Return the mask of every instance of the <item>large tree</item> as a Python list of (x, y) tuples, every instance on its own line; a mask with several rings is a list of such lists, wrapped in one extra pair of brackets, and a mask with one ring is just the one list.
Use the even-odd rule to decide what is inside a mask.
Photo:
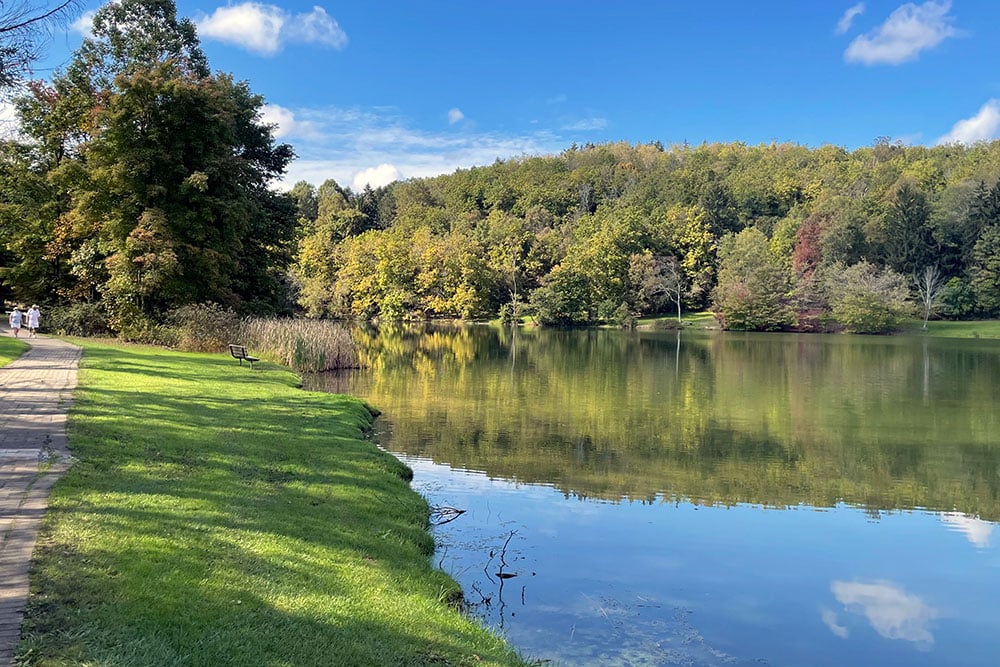
[(275, 145), (270, 128), (259, 120), (263, 99), (227, 75), (210, 73), (190, 20), (177, 18), (172, 0), (124, 0), (104, 6), (95, 16), (93, 36), (84, 41), (66, 72), (57, 76), (51, 88), (36, 88), (31, 100), (22, 104), (26, 127), (53, 165), (49, 175), (70, 195), (71, 206), (57, 222), (50, 244), (60, 241), (70, 256), (71, 271), (81, 276), (99, 262), (101, 270), (92, 278), (117, 319), (153, 315), (175, 305), (210, 300), (252, 312), (271, 312), (283, 306), (282, 281), (290, 257), (295, 221), (294, 201), (274, 193), (268, 186), (281, 175), (294, 154), (287, 145)]

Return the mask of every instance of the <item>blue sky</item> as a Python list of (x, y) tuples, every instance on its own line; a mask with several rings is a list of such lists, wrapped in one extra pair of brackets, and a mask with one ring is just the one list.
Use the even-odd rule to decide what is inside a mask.
[[(1000, 3), (993, 0), (932, 0), (928, 2), (807, 0), (657, 0), (328, 0), (221, 3), (217, 0), (177, 0), (178, 12), (194, 19), (213, 69), (229, 72), (266, 98), (265, 119), (276, 124), (279, 139), (294, 146), (298, 156), (285, 181), (307, 180), (317, 185), (329, 177), (355, 189), (402, 178), (430, 176), (513, 156), (557, 153), (573, 143), (620, 141), (677, 143), (790, 141), (814, 147), (829, 143), (853, 149), (885, 136), (912, 145), (1000, 138)], [(44, 67), (58, 66), (79, 43), (84, 20), (55, 39)]]

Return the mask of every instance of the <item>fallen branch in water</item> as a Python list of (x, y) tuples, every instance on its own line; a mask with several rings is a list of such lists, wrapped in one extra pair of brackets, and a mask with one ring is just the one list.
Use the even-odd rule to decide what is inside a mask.
[(466, 510), (458, 509), (453, 507), (443, 506), (432, 506), (429, 520), (432, 525), (442, 525), (453, 521), (466, 512)]

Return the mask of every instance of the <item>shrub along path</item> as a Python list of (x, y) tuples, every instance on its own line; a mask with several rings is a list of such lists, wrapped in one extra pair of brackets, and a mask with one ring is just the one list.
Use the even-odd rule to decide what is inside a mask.
[[(80, 348), (63, 341), (42, 336), (29, 340), (25, 334), (22, 339), (32, 347), (29, 351), (0, 369), (0, 666), (9, 665), (19, 640), (23, 612), (28, 594), (28, 569), (40, 523), (52, 485), (69, 466), (69, 457), (66, 448), (66, 418), (76, 381)], [(10, 335), (5, 329), (1, 335)]]

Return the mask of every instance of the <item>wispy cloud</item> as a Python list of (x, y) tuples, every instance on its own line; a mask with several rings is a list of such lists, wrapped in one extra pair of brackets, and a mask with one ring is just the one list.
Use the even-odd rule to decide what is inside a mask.
[(459, 108), (453, 108), (449, 110), (447, 115), (449, 124), (453, 124), (457, 123), (461, 121), (465, 118), (464, 114)]
[(856, 37), (844, 52), (845, 60), (869, 65), (886, 64), (895, 65), (914, 60), (925, 50), (935, 46), (947, 38), (958, 35), (959, 31), (952, 26), (953, 18), (947, 14), (952, 6), (950, 0), (940, 2), (928, 1), (921, 5), (907, 3), (896, 9), (883, 24), (870, 33)]
[(244, 3), (217, 8), (211, 15), (204, 16), (196, 22), (200, 37), (226, 42), (265, 56), (277, 54), (288, 44), (296, 43), (315, 44), (341, 49), (347, 45), (348, 38), (335, 19), (328, 15), (322, 7), (314, 6), (311, 12), (293, 14), (278, 6), (253, 2)]
[(608, 125), (608, 120), (602, 117), (592, 116), (586, 118), (577, 120), (563, 125), (561, 129), (565, 131), (578, 132), (595, 131), (605, 129)]
[(851, 27), (855, 18), (864, 12), (865, 6), (863, 2), (861, 2), (847, 9), (838, 22), (835, 31), (836, 35), (845, 34)]
[(458, 132), (453, 128), (437, 133), (415, 129), (407, 119), (390, 109), (291, 109), (270, 105), (263, 115), (266, 121), (278, 125), (284, 139), (293, 145), (299, 158), (291, 164), (282, 185), (289, 186), (302, 179), (316, 185), (331, 178), (354, 189), (362, 189), (366, 183), (375, 187), (395, 180), (433, 176), (513, 157), (555, 153), (564, 148), (566, 142), (556, 134), (545, 131), (512, 135), (498, 133), (469, 131), (466, 125)]
[(836, 613), (828, 608), (824, 607), (820, 608), (821, 619), (823, 622), (834, 635), (840, 638), (845, 639), (849, 637), (849, 631), (847, 627), (839, 624)]
[(937, 145), (953, 143), (972, 144), (981, 141), (987, 141), (1000, 137), (1000, 102), (996, 99), (991, 99), (983, 105), (977, 113), (970, 118), (957, 121), (949, 132), (938, 139)]

